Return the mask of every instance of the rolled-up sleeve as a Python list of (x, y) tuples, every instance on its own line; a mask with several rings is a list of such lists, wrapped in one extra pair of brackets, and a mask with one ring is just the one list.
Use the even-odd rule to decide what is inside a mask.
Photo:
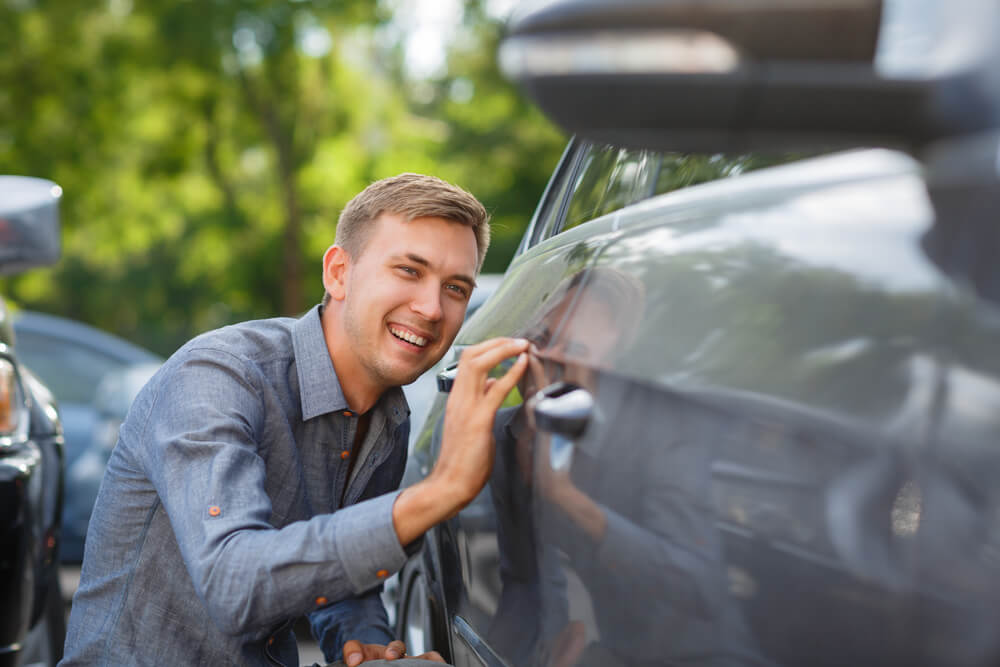
[(392, 507), (397, 493), (386, 494), (336, 511), (276, 528), (271, 525), (272, 504), (265, 487), (266, 466), (259, 450), (268, 444), (261, 441), (267, 411), (261, 377), (254, 367), (221, 350), (194, 348), (175, 361), (169, 381), (160, 384), (141, 431), (143, 465), (167, 513), (196, 592), (221, 630), (231, 634), (262, 634), (288, 618), (304, 615), (330, 603), (366, 593), (403, 565), (406, 557), (393, 528)]

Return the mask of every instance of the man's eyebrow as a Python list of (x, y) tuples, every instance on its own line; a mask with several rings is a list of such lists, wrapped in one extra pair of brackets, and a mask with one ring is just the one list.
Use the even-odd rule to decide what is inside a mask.
[[(430, 267), (430, 262), (425, 258), (414, 253), (406, 253), (403, 257), (421, 266)], [(476, 288), (476, 282), (473, 277), (463, 274), (455, 274), (448, 277), (451, 280), (461, 281), (467, 283), (472, 288)]]

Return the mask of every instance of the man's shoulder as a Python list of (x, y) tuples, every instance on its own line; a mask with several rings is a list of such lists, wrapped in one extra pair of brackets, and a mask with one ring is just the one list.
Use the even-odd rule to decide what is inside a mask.
[(294, 358), (293, 341), (293, 327), (296, 321), (294, 318), (278, 317), (274, 318), (246, 321), (226, 326), (200, 334), (181, 347), (173, 356), (180, 360), (207, 354), (219, 357), (230, 357), (252, 365), (262, 364), (278, 360)]

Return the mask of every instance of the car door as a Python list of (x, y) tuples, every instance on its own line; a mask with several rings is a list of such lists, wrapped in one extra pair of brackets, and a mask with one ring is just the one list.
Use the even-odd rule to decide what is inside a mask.
[[(923, 661), (980, 664), (997, 649), (983, 625), (985, 605), (996, 600), (994, 584), (970, 595), (971, 582), (987, 583), (991, 512), (961, 511), (965, 556), (944, 529), (970, 485), (928, 451), (948, 346), (954, 287), (923, 254), (919, 242), (935, 216), (916, 162), (898, 153), (874, 151), (831, 156), (645, 201), (620, 212), (616, 233), (601, 247), (548, 349), (540, 357), (542, 377), (557, 384), (527, 403), (521, 458), (508, 467), (527, 473), (520, 496), (531, 498), (530, 521), (511, 519), (520, 532), (499, 547), (535, 561), (521, 570), (521, 589), (498, 618), (517, 620), (509, 638), (526, 626), (542, 629), (515, 664), (913, 664)], [(979, 645), (963, 648), (964, 628), (973, 628)], [(949, 484), (922, 485), (929, 469)], [(975, 508), (991, 507), (985, 500), (968, 501)]]
[[(562, 346), (561, 322), (589, 279), (588, 268), (603, 246), (619, 235), (620, 210), (658, 193), (730, 175), (768, 164), (764, 159), (743, 157), (662, 155), (651, 152), (571, 141), (498, 292), (465, 327), (457, 339), (455, 357), (463, 346), (501, 335), (527, 336), (543, 354), (533, 362), (538, 367), (554, 345)], [(502, 526), (496, 518), (508, 510), (496, 505), (503, 500), (490, 490), (508, 483), (518, 485), (524, 476), (509, 476), (505, 459), (515, 447), (498, 448), (497, 473), (489, 488), (453, 521), (437, 530), (424, 551), (425, 558), (414, 560), (403, 575), (402, 627), (414, 646), (432, 645), (427, 636), (448, 634), (414, 618), (446, 617), (442, 624), (451, 631), (456, 664), (505, 661), (511, 664), (523, 664), (522, 648), (534, 646), (535, 632), (523, 628), (516, 644), (505, 640), (507, 609), (500, 609), (504, 575), (523, 568), (523, 549), (512, 564), (504, 561), (497, 545), (519, 529), (518, 525)], [(497, 418), (499, 442), (523, 425), (521, 401), (554, 379), (535, 372), (524, 381)], [(411, 483), (428, 472), (436, 455), (436, 432), (433, 426), (419, 435), (404, 483)], [(515, 524), (530, 525), (531, 492), (530, 488), (513, 491), (520, 516)], [(427, 420), (430, 425), (441, 425), (446, 397), (440, 395)], [(615, 329), (597, 321), (591, 334), (606, 330), (605, 345), (615, 344)], [(517, 466), (525, 466), (523, 440)], [(630, 304), (628, 293), (622, 293), (623, 304)]]

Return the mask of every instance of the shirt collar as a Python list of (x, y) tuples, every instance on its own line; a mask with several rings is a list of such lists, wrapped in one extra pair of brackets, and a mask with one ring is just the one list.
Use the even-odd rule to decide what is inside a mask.
[[(303, 421), (328, 413), (349, 409), (327, 347), (322, 327), (319, 304), (294, 323), (292, 331), (292, 339), (298, 377)], [(393, 387), (384, 393), (377, 402), (375, 408), (381, 410), (393, 425), (397, 425), (408, 417), (409, 409), (401, 388)]]

